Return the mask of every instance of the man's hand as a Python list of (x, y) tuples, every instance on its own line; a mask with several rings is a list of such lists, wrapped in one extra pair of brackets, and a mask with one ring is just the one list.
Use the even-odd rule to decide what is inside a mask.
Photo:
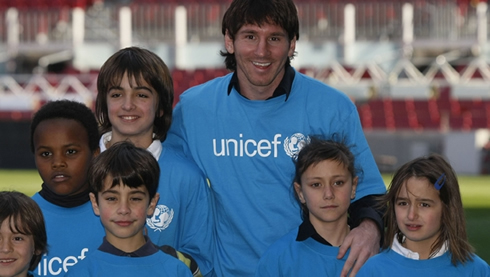
[(338, 259), (342, 259), (350, 247), (351, 249), (349, 255), (345, 263), (340, 277), (346, 277), (350, 271), (349, 277), (355, 276), (361, 267), (366, 261), (370, 257), (378, 253), (380, 248), (379, 244), (381, 237), (380, 231), (374, 221), (367, 219), (362, 221), (359, 226), (351, 230), (349, 234), (345, 238), (339, 250)]

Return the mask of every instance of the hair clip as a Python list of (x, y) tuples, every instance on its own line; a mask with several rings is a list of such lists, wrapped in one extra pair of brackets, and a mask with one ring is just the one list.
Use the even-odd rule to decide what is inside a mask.
[(435, 189), (439, 191), (445, 183), (447, 178), (446, 177), (445, 173), (442, 173), (441, 175), (436, 181), (434, 185)]

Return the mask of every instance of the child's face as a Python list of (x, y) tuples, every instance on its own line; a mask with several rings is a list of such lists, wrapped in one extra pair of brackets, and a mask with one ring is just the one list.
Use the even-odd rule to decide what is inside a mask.
[(306, 204), (309, 210), (309, 218), (314, 227), (318, 224), (336, 222), (343, 224), (347, 224), (347, 212), (351, 199), (355, 199), (355, 192), (357, 185), (357, 177), (353, 179), (345, 166), (337, 161), (329, 160), (324, 160), (315, 165), (312, 165), (302, 174), (301, 179), (302, 184), (295, 183), (295, 188), (301, 202)]
[(430, 182), (425, 178), (420, 178), (412, 177), (404, 183), (399, 192), (395, 204), (395, 211), (398, 228), (406, 236), (405, 247), (413, 251), (419, 252), (422, 249), (428, 250), (440, 234), (442, 211), (442, 203), (438, 192)]
[(87, 178), (87, 172), (94, 154), (90, 149), (88, 135), (86, 130), (80, 122), (70, 119), (57, 118), (42, 121), (37, 127), (33, 135), (35, 162), (39, 173), (43, 181), (48, 188), (57, 194), (66, 196), (75, 194), (84, 190), (88, 187)]
[[(158, 103), (158, 94), (149, 84), (142, 79), (139, 87), (134, 78), (130, 81), (135, 86), (131, 87), (127, 74), (125, 73), (119, 85), (110, 89), (107, 95), (108, 114), (109, 120), (112, 125), (112, 136), (111, 143), (129, 139), (135, 144), (140, 147), (146, 148), (151, 144), (155, 117), (157, 113)], [(163, 115), (163, 111), (159, 111), (160, 116)]]
[(35, 247), (34, 240), (32, 235), (25, 235), (11, 231), (10, 224), (13, 224), (10, 217), (2, 222), (0, 229), (0, 276), (27, 276), (27, 272), (29, 268), (31, 260), (35, 252)]
[(90, 194), (93, 208), (95, 213), (100, 216), (101, 221), (106, 231), (106, 239), (113, 245), (119, 249), (128, 252), (132, 252), (142, 246), (137, 243), (144, 242), (143, 231), (147, 217), (152, 215), (159, 197), (158, 192), (152, 200), (145, 186), (142, 185), (136, 188), (131, 188), (121, 183), (111, 188), (112, 181), (112, 177), (108, 176), (104, 182), (104, 187), (102, 191), (98, 193), (98, 203), (93, 193)]

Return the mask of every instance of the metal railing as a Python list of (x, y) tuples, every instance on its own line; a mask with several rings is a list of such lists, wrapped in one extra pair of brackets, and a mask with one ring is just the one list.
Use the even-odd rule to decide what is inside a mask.
[[(132, 33), (135, 40), (142, 44), (173, 43), (176, 37), (176, 7), (180, 6), (186, 9), (187, 40), (209, 41), (222, 39), (221, 30), (221, 20), (228, 4), (218, 3), (188, 4), (180, 5), (172, 3), (161, 4), (144, 3), (130, 6), (132, 18)], [(451, 41), (476, 39), (478, 24), (476, 6), (459, 6), (456, 0), (446, 1), (413, 1), (413, 30), (415, 40), (442, 40)], [(18, 38), (20, 44), (32, 44), (69, 43), (73, 36), (72, 9), (66, 8), (46, 9), (41, 10), (33, 9), (16, 10), (19, 27)], [(402, 37), (402, 9), (405, 2), (354, 2), (355, 13), (356, 38), (360, 40), (377, 41), (400, 41)], [(327, 3), (319, 1), (317, 2), (301, 2), (297, 4), (300, 21), (300, 31), (304, 38), (313, 41), (335, 41), (342, 42), (345, 30), (344, 8), (348, 4), (336, 2)], [(117, 43), (118, 35), (119, 5), (104, 6), (102, 2), (85, 9), (85, 23), (84, 32), (87, 39), (113, 40)], [(9, 9), (0, 11), (0, 44), (7, 44), (12, 20), (8, 18)], [(486, 34), (490, 34), (489, 27)]]

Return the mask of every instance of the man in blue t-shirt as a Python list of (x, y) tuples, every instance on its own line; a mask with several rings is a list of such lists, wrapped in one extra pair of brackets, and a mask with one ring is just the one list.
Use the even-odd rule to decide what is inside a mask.
[(350, 269), (354, 274), (368, 258), (378, 252), (382, 226), (380, 211), (374, 209), (374, 195), (385, 194), (385, 186), (363, 133), (356, 107), (346, 95), (318, 81), (303, 75), (290, 66), (299, 34), (299, 22), (296, 8), (292, 0), (234, 0), (224, 15), (222, 29), (226, 50), (221, 53), (225, 58), (226, 67), (234, 72), (190, 89), (182, 94), (174, 112), (173, 122), (165, 143), (177, 147), (193, 158), (209, 179), (215, 213), (216, 241), (215, 270), (219, 276), (253, 276), (258, 260), (268, 246), (301, 223), (299, 208), (292, 193), (292, 182), (294, 174), (294, 160), (301, 147), (314, 135), (329, 138), (337, 136), (345, 138), (363, 172), (350, 211), (350, 225), (353, 229), (345, 239), (339, 252), (339, 259), (349, 252), (342, 275), (346, 276)]

